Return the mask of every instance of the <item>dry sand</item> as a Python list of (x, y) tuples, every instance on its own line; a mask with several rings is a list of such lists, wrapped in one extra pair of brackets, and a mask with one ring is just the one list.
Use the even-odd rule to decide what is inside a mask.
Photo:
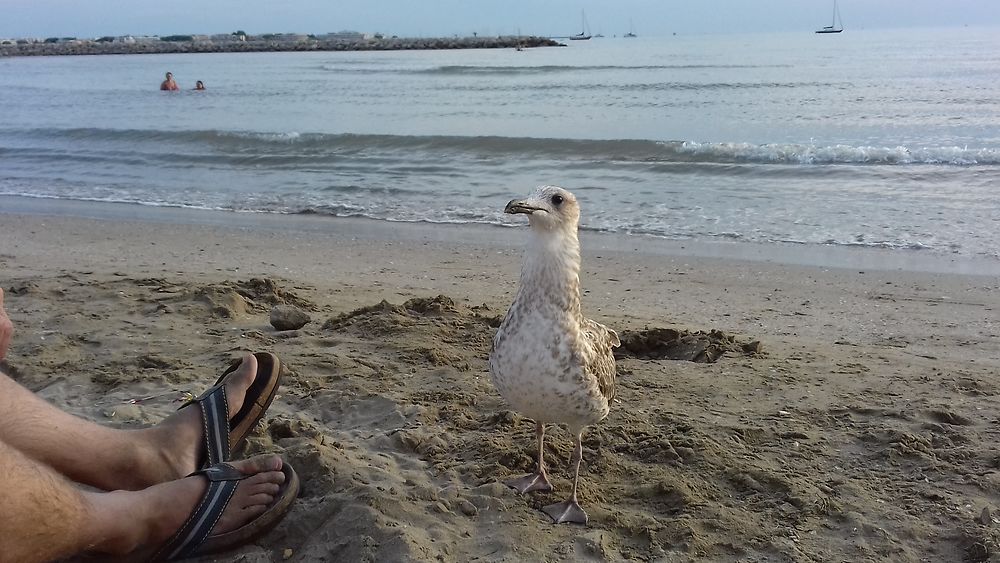
[[(171, 412), (186, 393), (198, 393), (244, 350), (274, 350), (288, 366), (285, 383), (250, 451), (279, 451), (303, 475), (304, 491), (285, 522), (259, 542), (224, 557), (220, 561), (963, 561), (1000, 561), (1000, 408), (1000, 288), (996, 277), (850, 267), (834, 268), (694, 256), (686, 244), (584, 236), (584, 312), (640, 344), (619, 359), (619, 396), (608, 419), (586, 434), (580, 499), (592, 517), (589, 526), (552, 525), (538, 508), (569, 493), (571, 439), (562, 428), (550, 432), (545, 456), (557, 491), (521, 497), (499, 483), (532, 468), (533, 426), (506, 408), (489, 382), (486, 360), (490, 339), (516, 288), (522, 240), (516, 230), (374, 224), (309, 217), (281, 218), (93, 206), (69, 215), (13, 214), (9, 205), (0, 218), (0, 278), (17, 332), (9, 361), (17, 380), (64, 409), (107, 424), (129, 427), (154, 423)], [(669, 330), (726, 333), (687, 338), (694, 351), (724, 352), (713, 364), (663, 358), (657, 343)], [(299, 331), (277, 332), (268, 323), (268, 312), (277, 302), (298, 305), (314, 319)], [(890, 265), (886, 255), (858, 250), (846, 261)], [(748, 247), (724, 246), (719, 254), (741, 252)]]

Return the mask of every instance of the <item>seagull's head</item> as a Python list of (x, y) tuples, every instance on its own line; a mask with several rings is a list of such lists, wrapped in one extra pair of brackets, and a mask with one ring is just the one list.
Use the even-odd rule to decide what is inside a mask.
[(531, 227), (537, 230), (552, 231), (566, 231), (576, 233), (580, 215), (580, 210), (575, 196), (567, 190), (556, 186), (539, 186), (528, 198), (511, 200), (506, 206), (504, 212), (510, 214), (528, 214)]

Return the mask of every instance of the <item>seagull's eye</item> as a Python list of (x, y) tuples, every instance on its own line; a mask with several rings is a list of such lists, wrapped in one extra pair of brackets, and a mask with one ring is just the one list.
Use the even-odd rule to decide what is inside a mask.
[(558, 206), (562, 204), (564, 200), (562, 196), (557, 194), (551, 197), (551, 201), (554, 205)]

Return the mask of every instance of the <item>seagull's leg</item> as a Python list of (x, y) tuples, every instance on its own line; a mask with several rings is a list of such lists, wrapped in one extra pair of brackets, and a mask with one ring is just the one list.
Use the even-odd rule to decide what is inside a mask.
[(536, 421), (536, 434), (538, 447), (537, 458), (537, 472), (520, 478), (505, 481), (505, 484), (523, 494), (524, 493), (541, 490), (544, 491), (551, 491), (552, 487), (548, 480), (544, 469), (543, 450), (544, 428), (542, 423)]
[(579, 476), (579, 471), (582, 458), (582, 430), (576, 434), (575, 445), (572, 461), (575, 465), (573, 486), (571, 496), (566, 501), (546, 506), (542, 510), (551, 517), (556, 524), (566, 522), (585, 524), (589, 521), (586, 513), (580, 506), (577, 501), (577, 487)]

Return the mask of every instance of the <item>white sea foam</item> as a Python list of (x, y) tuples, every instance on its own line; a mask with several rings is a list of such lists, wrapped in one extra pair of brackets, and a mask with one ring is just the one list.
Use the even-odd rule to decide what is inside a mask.
[(811, 165), (826, 164), (910, 164), (993, 165), (1000, 164), (1000, 149), (990, 148), (973, 148), (952, 146), (911, 148), (903, 146), (889, 147), (840, 145), (822, 146), (811, 144), (766, 144), (758, 145), (740, 142), (705, 143), (686, 141), (676, 146), (678, 153), (705, 157), (722, 162), (751, 162)]
[(284, 132), (262, 132), (241, 131), (229, 133), (234, 136), (249, 139), (256, 139), (269, 142), (294, 142), (300, 140), (303, 136), (298, 132), (294, 131)]

